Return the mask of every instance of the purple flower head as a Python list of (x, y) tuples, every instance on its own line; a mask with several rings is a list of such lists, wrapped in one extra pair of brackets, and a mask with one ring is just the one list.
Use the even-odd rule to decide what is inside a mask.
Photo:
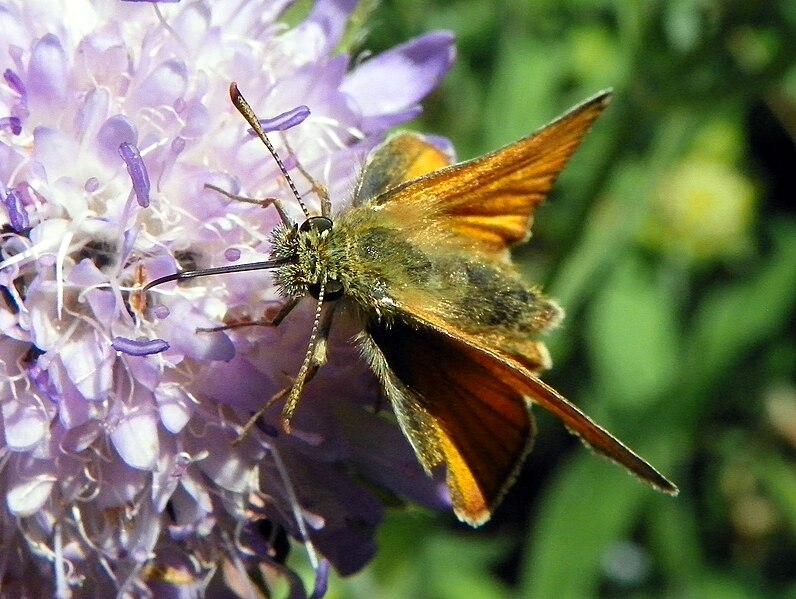
[[(446, 33), (432, 33), (363, 62), (336, 51), (355, 3), (348, 0), (319, 0), (303, 21), (291, 29), (278, 21), (290, 1), (136, 2), (85, 0), (52, 4), (12, 0), (0, 7), (0, 52), (4, 76), (0, 90), (0, 219), (4, 224), (0, 257), (0, 415), (0, 484), (4, 538), (0, 575), (7, 596), (219, 596), (259, 594), (249, 573), (285, 577), (295, 597), (324, 595), (330, 565), (343, 574), (357, 571), (370, 559), (383, 507), (372, 486), (436, 507), (445, 504), (438, 482), (426, 478), (397, 427), (372, 409), (379, 397), (375, 380), (348, 341), (356, 330), (340, 318), (329, 340), (331, 361), (304, 390), (289, 435), (280, 428), (278, 400), (249, 433), (241, 435), (250, 416), (290, 385), (305, 352), (314, 314), (312, 302), (301, 302), (279, 326), (234, 326), (273, 318), (282, 302), (268, 272), (258, 271), (165, 284), (143, 293), (144, 284), (177, 271), (264, 260), (270, 249), (269, 233), (281, 219), (275, 208), (235, 200), (207, 185), (249, 198), (280, 198), (292, 218), (301, 214), (279, 170), (228, 100), (227, 85), (235, 79), (261, 118), (311, 211), (318, 212), (320, 201), (303, 172), (311, 173), (329, 192), (336, 210), (344, 208), (368, 151), (383, 139), (389, 128), (418, 114), (420, 100), (435, 87), (453, 61), (452, 37)], [(304, 546), (316, 568), (316, 580), (302, 582), (284, 564), (291, 543)]]

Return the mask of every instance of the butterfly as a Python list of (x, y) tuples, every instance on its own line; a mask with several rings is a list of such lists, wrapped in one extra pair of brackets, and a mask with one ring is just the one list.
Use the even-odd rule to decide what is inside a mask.
[(305, 385), (326, 361), (327, 339), (335, 311), (345, 309), (356, 315), (361, 330), (354, 339), (392, 406), (397, 422), (427, 473), (444, 466), (453, 509), (459, 519), (475, 527), (487, 521), (515, 479), (532, 444), (536, 432), (531, 407), (535, 403), (556, 416), (591, 449), (617, 463), (662, 493), (677, 494), (678, 488), (644, 460), (538, 377), (552, 363), (539, 335), (557, 326), (563, 311), (537, 287), (523, 281), (510, 258), (510, 247), (528, 240), (534, 212), (585, 135), (610, 101), (611, 91), (599, 93), (532, 134), (484, 156), (453, 165), (446, 154), (419, 133), (398, 133), (374, 150), (363, 169), (350, 206), (333, 217), (329, 200), (322, 195), (321, 214), (311, 216), (251, 107), (232, 82), (230, 98), (277, 161), (307, 219), (295, 224), (277, 201), (282, 223), (271, 233), (272, 251), (267, 261), (176, 273), (149, 283), (147, 289), (167, 281), (242, 270), (272, 269), (276, 286), (287, 300), (273, 324), (277, 324), (298, 302), (309, 296), (315, 299), (316, 309), (306, 357), (292, 385), (273, 399), (283, 401), (282, 424), (287, 431)]

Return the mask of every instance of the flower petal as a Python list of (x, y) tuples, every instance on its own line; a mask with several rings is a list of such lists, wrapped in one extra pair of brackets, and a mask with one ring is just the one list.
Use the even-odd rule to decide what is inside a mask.
[(105, 400), (113, 385), (113, 366), (117, 356), (98, 333), (66, 341), (59, 352), (59, 357), (70, 379), (83, 396), (90, 401), (100, 401)]
[(422, 36), (383, 53), (363, 63), (347, 76), (340, 89), (349, 94), (359, 105), (364, 115), (368, 116), (405, 110), (420, 101), (438, 84), (449, 69), (455, 57), (454, 38), (452, 33), (442, 31)]
[(121, 457), (129, 466), (141, 470), (153, 470), (157, 462), (160, 446), (158, 436), (156, 413), (149, 411), (140, 411), (125, 416), (116, 426), (110, 434), (111, 441)]
[(52, 474), (43, 474), (13, 485), (7, 493), (6, 500), (9, 511), (17, 517), (28, 517), (33, 515), (40, 510), (49, 497), (57, 480), (56, 476)]
[(74, 175), (73, 165), (76, 158), (80, 156), (80, 148), (75, 140), (61, 131), (50, 127), (40, 126), (33, 131), (34, 147), (34, 156), (46, 172), (46, 179), (52, 182), (64, 177), (70, 177)]
[(45, 433), (49, 428), (50, 419), (40, 404), (26, 404), (19, 400), (13, 401), (3, 401), (2, 406), (3, 423), (6, 446), (13, 451), (24, 451), (32, 448), (42, 440)]
[(160, 413), (161, 421), (168, 431), (175, 434), (179, 433), (189, 421), (195, 406), (188, 395), (182, 387), (176, 384), (163, 382), (155, 389), (155, 397)]
[(120, 146), (125, 143), (132, 144), (136, 144), (138, 137), (137, 126), (125, 116), (121, 115), (116, 115), (107, 119), (101, 126), (96, 137), (99, 157), (109, 165), (118, 165), (119, 153)]
[(131, 100), (133, 104), (141, 107), (158, 106), (173, 106), (176, 101), (184, 95), (187, 85), (187, 68), (184, 62), (174, 59), (169, 59), (157, 66), (145, 79), (132, 95)]
[(318, 0), (314, 5), (310, 14), (304, 22), (296, 28), (297, 32), (302, 33), (307, 30), (319, 29), (320, 36), (316, 50), (321, 54), (330, 54), (342, 39), (349, 16), (356, 6), (358, 0)]
[(210, 328), (219, 324), (209, 320), (201, 314), (188, 302), (180, 301), (170, 307), (170, 314), (168, 318), (162, 321), (160, 331), (163, 337), (170, 345), (173, 351), (201, 360), (209, 360), (230, 361), (235, 355), (235, 347), (229, 337), (224, 332), (197, 332), (197, 328)]
[(56, 105), (62, 102), (65, 98), (68, 81), (68, 63), (65, 52), (60, 41), (55, 35), (47, 33), (35, 45), (32, 52), (27, 74), (28, 88), (29, 95), (32, 103), (38, 102), (46, 106)]

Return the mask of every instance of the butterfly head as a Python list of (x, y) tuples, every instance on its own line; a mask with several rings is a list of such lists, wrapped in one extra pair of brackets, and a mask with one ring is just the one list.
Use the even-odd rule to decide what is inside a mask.
[(334, 230), (332, 220), (324, 216), (311, 216), (299, 226), (281, 226), (274, 230), (271, 240), (272, 244), (271, 257), (278, 259), (285, 259), (287, 262), (274, 270), (274, 279), (283, 296), (300, 297), (308, 294), (317, 299), (319, 298), (321, 285), (325, 283), (324, 301), (332, 301), (340, 298), (343, 293), (343, 287), (336, 277), (336, 266), (330, 242)]

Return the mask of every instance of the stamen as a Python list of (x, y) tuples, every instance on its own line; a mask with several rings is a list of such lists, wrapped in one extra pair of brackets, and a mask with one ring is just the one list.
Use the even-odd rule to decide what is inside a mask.
[(315, 569), (316, 577), (313, 591), (309, 598), (310, 599), (320, 599), (326, 595), (328, 584), (328, 579), (330, 564), (328, 560), (322, 559)]
[(84, 190), (89, 193), (96, 192), (99, 187), (99, 180), (95, 177), (91, 177), (87, 179), (84, 185)]
[(149, 196), (150, 190), (150, 182), (147, 170), (140, 153), (136, 146), (128, 142), (122, 142), (119, 147), (119, 153), (126, 164), (128, 172), (131, 178), (137, 201), (140, 206), (145, 208), (149, 206), (150, 200)]
[(0, 129), (8, 130), (15, 136), (20, 134), (22, 130), (21, 120), (15, 116), (9, 116), (7, 117), (0, 118)]
[(309, 535), (302, 509), (287, 469), (276, 446), (271, 446), (270, 449), (278, 472), (285, 486), (286, 494), (292, 510), (295, 521), (305, 545), (310, 563), (314, 569), (318, 570), (320, 562), (314, 546)]
[(134, 340), (119, 336), (113, 338), (112, 346), (115, 350), (129, 355), (138, 356), (150, 355), (162, 352), (168, 350), (170, 346), (168, 342), (162, 339)]
[(4, 78), (8, 85), (24, 99), (25, 99), (27, 94), (25, 85), (24, 83), (17, 73), (10, 69), (6, 69), (3, 74)]
[[(296, 126), (302, 122), (311, 114), (309, 108), (305, 105), (301, 105), (274, 117), (266, 119), (257, 119), (265, 132), (283, 131)], [(256, 136), (254, 129), (249, 131)]]
[(21, 194), (15, 189), (10, 189), (2, 203), (4, 204), (8, 213), (10, 225), (15, 232), (20, 233), (30, 227), (28, 214), (24, 207)]

